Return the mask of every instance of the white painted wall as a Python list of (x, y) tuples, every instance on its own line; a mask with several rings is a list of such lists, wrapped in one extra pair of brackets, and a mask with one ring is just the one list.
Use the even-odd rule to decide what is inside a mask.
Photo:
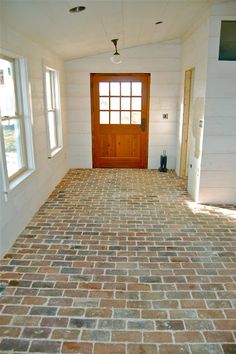
[(213, 6), (210, 18), (209, 51), (207, 78), (205, 121), (203, 143), (202, 164), (199, 199), (201, 202), (214, 203), (236, 203), (236, 61), (219, 61), (218, 58), (221, 20), (232, 20), (236, 21), (236, 2), (232, 1), (226, 3)]
[(205, 16), (191, 32), (184, 38), (182, 45), (182, 80), (180, 98), (180, 115), (178, 124), (177, 147), (178, 152), (177, 157), (176, 170), (177, 174), (179, 173), (180, 163), (180, 149), (182, 137), (183, 102), (184, 86), (184, 81), (185, 71), (191, 68), (195, 69), (194, 71), (192, 85), (192, 97), (190, 117), (189, 128), (189, 149), (187, 173), (188, 175), (188, 191), (196, 202), (198, 197), (201, 162), (201, 154), (195, 154), (200, 141), (201, 143), (202, 130), (199, 126), (199, 120), (204, 118), (204, 111), (206, 87), (207, 60), (208, 52), (208, 40), (209, 28), (208, 13)]
[[(34, 173), (14, 189), (8, 196), (8, 201), (4, 201), (3, 184), (2, 175), (0, 178), (0, 255), (4, 254), (9, 248), (16, 238), (56, 185), (68, 169), (66, 158), (65, 100), (64, 97), (64, 69), (63, 62), (57, 57), (33, 42), (12, 31), (5, 24), (0, 27), (2, 28), (0, 48), (27, 58), (28, 63), (30, 86), (32, 95), (33, 127), (33, 132), (36, 169)], [(44, 109), (43, 74), (43, 62), (60, 71), (61, 89), (61, 96), (63, 127), (63, 135), (64, 147), (55, 157), (50, 160), (48, 158), (47, 150), (46, 131)]]
[[(112, 64), (109, 59), (112, 53), (108, 53), (86, 58), (73, 60), (65, 62), (68, 129), (68, 145), (69, 163), (70, 167), (92, 167), (92, 149), (91, 126), (90, 93), (90, 73), (151, 73), (150, 108), (149, 153), (148, 168), (158, 168), (160, 164), (160, 156), (164, 148), (167, 152), (168, 158), (168, 168), (175, 168), (176, 154), (176, 138), (178, 107), (178, 102), (180, 79), (180, 60), (181, 50), (179, 41), (170, 41), (157, 44), (133, 48), (120, 51), (124, 58), (123, 64), (118, 65)], [(161, 114), (168, 113), (169, 119), (164, 121)]]

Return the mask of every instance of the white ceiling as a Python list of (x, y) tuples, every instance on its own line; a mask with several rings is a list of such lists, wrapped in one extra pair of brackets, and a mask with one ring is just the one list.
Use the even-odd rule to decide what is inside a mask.
[[(181, 38), (203, 14), (213, 2), (222, 2), (226, 0), (0, 0), (2, 7), (1, 21), (6, 21), (12, 28), (56, 53), (64, 59), (72, 59), (110, 51), (114, 49), (111, 39), (119, 37), (118, 49), (127, 48), (149, 43)], [(86, 6), (86, 10), (76, 14), (69, 13), (69, 9), (78, 5)], [(163, 21), (162, 25), (155, 25), (155, 21)]]

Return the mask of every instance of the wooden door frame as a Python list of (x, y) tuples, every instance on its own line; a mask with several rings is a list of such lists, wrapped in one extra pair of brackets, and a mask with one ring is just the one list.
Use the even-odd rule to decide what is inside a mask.
[[(186, 177), (187, 175), (187, 162), (188, 154), (189, 132), (189, 125), (190, 117), (191, 105), (192, 91), (193, 77), (193, 73), (195, 69), (193, 66), (192, 68), (185, 70), (184, 83), (184, 95), (183, 99), (184, 105), (183, 115), (182, 128), (182, 137), (180, 151), (180, 168), (179, 173), (180, 177)], [(189, 84), (190, 89), (188, 94), (186, 98), (186, 75), (189, 71), (190, 73), (190, 79), (189, 77), (190, 85)], [(185, 113), (186, 106), (185, 105), (185, 100), (187, 100), (187, 116)]]
[(149, 136), (149, 123), (150, 101), (150, 82), (151, 74), (149, 73), (90, 73), (90, 89), (91, 111), (91, 119), (92, 141), (92, 167), (95, 168), (95, 162), (94, 164), (95, 158), (95, 130), (94, 99), (93, 101), (94, 94), (94, 90), (93, 79), (95, 75), (98, 76), (118, 76), (116, 77), (123, 76), (134, 76), (134, 77), (138, 76), (145, 77), (147, 80), (147, 105), (146, 110), (147, 114), (146, 121), (146, 128), (147, 132), (146, 137), (145, 151), (143, 152), (144, 160), (145, 158), (143, 165), (145, 170), (148, 166), (148, 158)]

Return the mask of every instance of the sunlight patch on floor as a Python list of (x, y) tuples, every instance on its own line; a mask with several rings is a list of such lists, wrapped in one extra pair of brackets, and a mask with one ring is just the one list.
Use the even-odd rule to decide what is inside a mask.
[(187, 206), (189, 207), (194, 214), (202, 213), (203, 214), (221, 215), (235, 219), (236, 219), (236, 207), (234, 206), (218, 206), (201, 204), (191, 201), (186, 201)]

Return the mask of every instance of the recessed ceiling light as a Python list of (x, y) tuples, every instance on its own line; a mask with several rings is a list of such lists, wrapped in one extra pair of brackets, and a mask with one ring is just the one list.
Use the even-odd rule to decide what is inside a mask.
[(71, 8), (69, 11), (69, 12), (74, 13), (78, 13), (83, 11), (87, 8), (84, 6), (76, 6), (78, 7)]
[(155, 23), (156, 25), (164, 23), (162, 22), (164, 21), (159, 21)]

